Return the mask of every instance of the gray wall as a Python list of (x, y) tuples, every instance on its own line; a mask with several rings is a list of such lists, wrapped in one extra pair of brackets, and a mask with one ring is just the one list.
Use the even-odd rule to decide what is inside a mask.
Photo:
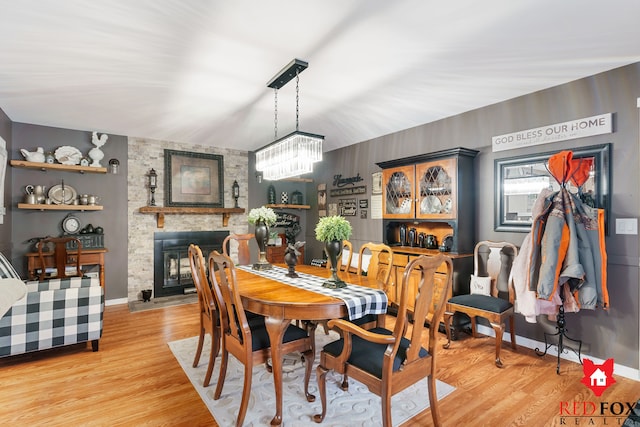
[[(6, 207), (6, 215), (2, 224), (0, 224), (0, 250), (9, 260), (11, 257), (12, 240), (11, 209), (11, 171), (7, 169), (5, 176), (4, 206)], [(8, 154), (11, 152), (12, 140), (11, 130), (12, 128), (12, 122), (2, 109), (0, 109), (0, 136), (6, 141)]]
[[(108, 174), (79, 173), (35, 170), (11, 167), (8, 171), (12, 175), (11, 198), (9, 205), (12, 211), (13, 247), (12, 251), (13, 263), (20, 274), (26, 279), (26, 262), (24, 254), (32, 249), (26, 241), (35, 237), (62, 235), (61, 221), (70, 212), (64, 211), (17, 210), (17, 204), (23, 202), (25, 184), (45, 185), (48, 189), (64, 180), (65, 184), (74, 187), (78, 193), (98, 195), (105, 210), (99, 211), (71, 212), (79, 218), (83, 226), (90, 224), (104, 227), (105, 246), (109, 251), (105, 256), (105, 285), (106, 299), (126, 297), (128, 260), (127, 255), (128, 225), (127, 220), (127, 137), (109, 134), (108, 142), (101, 148), (105, 155), (101, 163), (105, 167), (111, 158), (117, 158), (120, 162), (120, 172), (116, 175)], [(73, 130), (19, 123), (13, 123), (13, 146), (9, 154), (9, 159), (24, 159), (20, 152), (21, 147), (32, 151), (39, 147), (43, 147), (45, 151), (53, 151), (61, 146), (72, 146), (78, 148), (85, 156), (92, 147), (90, 131)]]
[[(431, 123), (326, 153), (321, 166), (314, 169), (315, 184), (324, 183), (331, 189), (334, 175), (353, 176), (359, 173), (367, 186), (367, 194), (357, 198), (369, 198), (371, 194), (371, 174), (380, 170), (374, 163), (459, 146), (480, 150), (475, 162), (477, 180), (475, 189), (477, 220), (477, 240), (506, 240), (521, 246), (524, 233), (494, 232), (494, 159), (612, 142), (611, 224), (615, 224), (615, 218), (626, 217), (637, 218), (640, 211), (639, 172), (638, 113), (635, 100), (640, 96), (640, 62), (628, 66)], [(571, 335), (584, 340), (592, 356), (604, 359), (613, 357), (617, 363), (638, 369), (639, 338), (639, 248), (638, 235), (616, 235), (611, 231), (607, 241), (609, 290), (611, 310), (583, 311), (566, 315)], [(503, 134), (610, 112), (614, 114), (614, 133), (496, 153), (491, 151), (491, 137)], [(382, 221), (356, 217), (349, 217), (354, 229), (353, 241), (356, 247), (365, 241), (382, 241)], [(306, 194), (313, 207), (307, 214), (307, 257), (321, 257), (321, 247), (313, 235), (313, 226), (318, 220), (315, 185)], [(517, 316), (517, 334), (537, 340), (543, 340), (541, 324), (526, 324), (521, 316)], [(340, 199), (328, 197), (328, 204)]]

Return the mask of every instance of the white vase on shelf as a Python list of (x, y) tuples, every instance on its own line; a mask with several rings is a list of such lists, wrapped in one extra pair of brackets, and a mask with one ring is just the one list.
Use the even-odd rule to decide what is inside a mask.
[(91, 159), (92, 159), (92, 164), (91, 162), (90, 166), (95, 167), (101, 167), (100, 160), (104, 159), (104, 154), (100, 149), (100, 148), (95, 147), (90, 150), (88, 154)]

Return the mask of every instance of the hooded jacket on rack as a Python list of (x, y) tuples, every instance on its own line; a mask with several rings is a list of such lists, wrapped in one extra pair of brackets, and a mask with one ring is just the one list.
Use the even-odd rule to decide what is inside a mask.
[(528, 288), (532, 291), (537, 291), (537, 298), (549, 300), (558, 292), (558, 287), (566, 283), (581, 307), (585, 309), (608, 308), (609, 303), (606, 268), (607, 260), (604, 231), (604, 210), (584, 205), (579, 198), (565, 189), (568, 181), (580, 188), (588, 178), (592, 162), (582, 159), (573, 159), (572, 151), (563, 151), (549, 158), (549, 171), (560, 184), (560, 190), (545, 198), (541, 215), (533, 220), (531, 236), (530, 266)]

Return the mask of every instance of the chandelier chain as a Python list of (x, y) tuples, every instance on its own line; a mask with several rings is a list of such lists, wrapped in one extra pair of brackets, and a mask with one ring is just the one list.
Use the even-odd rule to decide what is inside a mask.
[(277, 94), (278, 96), (278, 89), (274, 87), (274, 113), (275, 111), (274, 120), (274, 140), (277, 140), (277, 133), (278, 121), (277, 117), (278, 99)]
[(300, 71), (296, 70), (296, 131), (300, 130), (299, 129), (299, 72)]

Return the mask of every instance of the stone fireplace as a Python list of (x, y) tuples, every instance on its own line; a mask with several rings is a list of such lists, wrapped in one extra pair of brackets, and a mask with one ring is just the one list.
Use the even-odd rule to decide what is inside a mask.
[[(201, 232), (216, 230), (231, 233), (243, 234), (250, 232), (246, 213), (229, 215), (228, 223), (223, 223), (223, 215), (181, 214), (166, 215), (162, 226), (158, 226), (157, 215), (140, 213), (140, 207), (148, 206), (150, 202), (150, 193), (147, 187), (147, 175), (152, 167), (157, 172), (159, 185), (155, 194), (156, 206), (165, 206), (165, 186), (160, 184), (165, 183), (164, 160), (164, 150), (168, 149), (224, 155), (225, 189), (229, 189), (232, 182), (236, 179), (240, 187), (240, 197), (237, 203), (248, 211), (248, 152), (240, 150), (221, 148), (164, 140), (128, 137), (128, 230), (128, 260), (127, 297), (128, 301), (142, 301), (141, 290), (154, 289), (154, 233)], [(234, 206), (235, 202), (230, 191), (224, 191), (224, 207)], [(153, 293), (152, 298), (160, 295)]]
[(154, 232), (154, 297), (162, 297), (190, 293), (196, 291), (191, 275), (188, 253), (189, 244), (199, 245), (205, 257), (213, 250), (222, 251), (222, 242), (229, 234), (229, 230), (221, 231), (196, 231)]

